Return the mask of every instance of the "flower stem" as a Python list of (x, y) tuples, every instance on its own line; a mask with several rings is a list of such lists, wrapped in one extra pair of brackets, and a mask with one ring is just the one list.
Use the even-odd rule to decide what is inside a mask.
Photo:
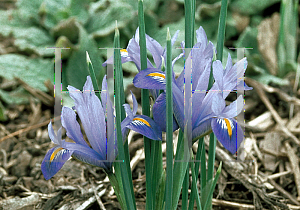
[[(151, 186), (152, 186), (152, 182), (151, 171), (152, 171), (151, 164), (151, 140), (148, 138), (144, 136), (144, 142), (145, 160), (146, 182), (146, 209), (148, 210), (152, 210), (153, 208), (153, 200)], [(139, 36), (140, 54), (141, 70), (143, 70), (147, 68), (147, 53), (145, 31), (144, 11), (143, 8), (143, 0), (139, 0), (138, 3), (138, 9), (139, 31)], [(149, 90), (145, 89), (144, 89), (141, 90), (142, 111), (143, 115), (150, 116), (149, 92)]]
[(218, 35), (217, 48), (216, 46), (217, 52), (217, 60), (218, 60), (222, 61), (223, 53), (223, 49), (225, 36), (225, 32), (226, 22), (227, 12), (228, 0), (222, 0), (221, 5), (220, 17), (219, 20)]
[(166, 177), (167, 175), (166, 182), (166, 202), (165, 209), (168, 210), (172, 208), (172, 204), (173, 172), (173, 103), (172, 82), (172, 59), (171, 42), (171, 38), (169, 28), (167, 30), (167, 49), (166, 70)]
[(106, 171), (106, 173), (114, 190), (115, 193), (120, 204), (122, 209), (126, 209), (124, 194), (122, 195), (119, 184), (120, 184), (117, 179), (115, 175), (112, 171)]
[(128, 170), (129, 161), (130, 161), (128, 156), (126, 156), (124, 148), (121, 128), (122, 108), (122, 100), (121, 95), (122, 97), (121, 89), (124, 87), (121, 87), (122, 83), (121, 78), (122, 70), (120, 50), (120, 40), (119, 31), (117, 27), (116, 26), (115, 32), (114, 49), (115, 47), (114, 53), (115, 75), (116, 80), (115, 85), (116, 117), (117, 144), (118, 146), (119, 160), (124, 160), (124, 164), (121, 163), (120, 165), (122, 176), (122, 182), (124, 189), (125, 199), (127, 207), (126, 209), (130, 209), (135, 210), (136, 208), (135, 200), (132, 182), (131, 176), (128, 174), (131, 173), (130, 166)]
[[(219, 22), (218, 34), (217, 49), (217, 60), (218, 60), (222, 61), (223, 53), (223, 48), (225, 36), (225, 32), (226, 22), (227, 12), (228, 0), (222, 0), (221, 4), (221, 8)], [(207, 187), (211, 187), (208, 190), (213, 191), (215, 186), (211, 185), (213, 179), (214, 165), (215, 161), (216, 145), (216, 137), (213, 132), (212, 134), (211, 132), (210, 137), (208, 156), (208, 166), (206, 184)], [(205, 206), (204, 209), (211, 209), (212, 207), (212, 194), (213, 196), (212, 192), (211, 194), (207, 196), (205, 201), (202, 200), (202, 206), (205, 202)], [(210, 90), (213, 80), (213, 76), (211, 71), (209, 88)], [(203, 194), (203, 189), (202, 192)]]

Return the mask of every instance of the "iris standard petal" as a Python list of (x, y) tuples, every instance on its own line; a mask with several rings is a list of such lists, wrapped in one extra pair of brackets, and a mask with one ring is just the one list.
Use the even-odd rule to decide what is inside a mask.
[(133, 83), (135, 87), (146, 89), (165, 89), (166, 87), (165, 73), (163, 71), (156, 69), (150, 68), (152, 69), (147, 69), (142, 71), (137, 74), (133, 80)]
[(132, 96), (133, 106), (133, 111), (132, 109), (133, 115), (137, 115), (136, 114), (138, 108), (138, 104), (136, 98), (132, 92), (133, 91), (130, 91)]
[(106, 149), (106, 128), (105, 117), (102, 105), (99, 99), (92, 90), (92, 84), (91, 79), (88, 75), (86, 83), (84, 86), (83, 93), (79, 91), (71, 91), (73, 87), (71, 86), (67, 86), (70, 91), (70, 96), (75, 102), (75, 107), (79, 116), (89, 141), (93, 149), (100, 153), (104, 152)]
[(235, 154), (241, 143), (243, 139), (243, 132), (240, 126), (234, 119), (226, 118), (213, 118), (212, 121), (212, 129), (217, 138), (222, 144), (230, 153)]
[(160, 127), (157, 125), (156, 124), (150, 117), (142, 115), (135, 115), (131, 123), (128, 125), (126, 127), (139, 133), (151, 139), (156, 140), (162, 140), (162, 135)]
[(208, 41), (207, 42), (207, 37), (205, 31), (201, 25), (197, 31), (196, 29), (196, 34), (197, 42), (204, 43), (206, 44)]
[(55, 146), (48, 151), (43, 160), (41, 165), (41, 169), (44, 176), (46, 180), (48, 180), (54, 176), (62, 167), (66, 161), (70, 158), (73, 152), (73, 151), (68, 150), (63, 148), (59, 146)]
[(193, 126), (196, 127), (209, 118), (215, 116), (212, 112), (212, 107), (211, 109), (213, 98), (217, 92), (212, 90), (210, 90), (205, 96), (200, 106), (196, 106), (198, 105), (193, 101), (193, 117), (195, 115), (195, 117), (193, 121)]
[(171, 39), (171, 45), (173, 46), (175, 42), (177, 39), (178, 35), (180, 31), (181, 30), (177, 30)]
[(212, 103), (211, 108), (213, 113), (218, 116), (224, 109), (226, 105), (225, 100), (223, 98), (221, 93), (217, 93), (215, 94), (214, 95), (214, 96), (212, 100)]
[(68, 137), (76, 142), (76, 143), (88, 146), (88, 145), (84, 139), (82, 134), (80, 126), (76, 119), (76, 115), (74, 111), (71, 109), (67, 107), (63, 107), (62, 110), (62, 126), (66, 129), (67, 133), (66, 133)]
[[(232, 90), (236, 89), (237, 85), (237, 79), (240, 78), (244, 77), (244, 74), (247, 67), (247, 60), (245, 57), (233, 65), (231, 69), (225, 71), (223, 78), (223, 87), (219, 87), (224, 90), (228, 90), (232, 91)], [(229, 91), (223, 92), (223, 97), (224, 99), (228, 96), (230, 92)], [(238, 66), (243, 66), (242, 68), (238, 68)]]
[(228, 53), (227, 64), (226, 63), (225, 73), (229, 71), (232, 67), (232, 61), (230, 53)]
[[(164, 92), (159, 95), (159, 96), (156, 100), (153, 106), (153, 118), (155, 122), (159, 125), (162, 131), (166, 132), (166, 93)], [(177, 122), (173, 114), (173, 131), (177, 130), (179, 127)]]
[[(132, 61), (131, 57), (128, 56), (128, 54), (127, 50), (124, 49), (119, 51), (121, 51), (121, 62), (122, 64), (127, 62)], [(106, 64), (114, 64), (114, 57), (112, 56), (106, 60), (102, 65), (104, 67), (108, 65)]]
[(192, 96), (192, 125), (194, 126), (196, 122), (196, 121), (200, 115), (202, 111), (202, 109), (201, 108), (203, 99), (205, 98), (206, 92), (205, 90), (195, 90), (195, 91)]
[[(129, 43), (127, 49), (128, 52), (130, 57), (135, 64), (136, 64), (138, 71), (141, 71), (140, 56), (140, 47), (137, 41), (133, 38), (129, 41)], [(147, 67), (149, 68), (153, 68), (153, 66), (149, 59), (147, 57)]]
[[(225, 72), (224, 79), (226, 79), (228, 81), (236, 82), (236, 79), (244, 76), (245, 71), (247, 67), (248, 61), (247, 63), (247, 58), (244, 58), (238, 61), (238, 62), (234, 64), (230, 70)], [(243, 68), (238, 68), (238, 66), (240, 66)]]
[[(202, 74), (208, 74), (209, 77), (209, 73), (206, 73), (208, 68), (210, 71), (211, 67), (211, 61), (213, 56), (207, 55), (205, 50), (202, 51), (201, 48), (193, 48), (192, 51), (192, 73), (193, 73), (192, 77), (193, 85), (192, 83), (193, 90), (195, 90), (199, 79)], [(204, 90), (205, 89), (207, 89), (208, 83), (209, 80), (205, 80), (203, 86), (205, 86)]]
[(241, 85), (245, 86), (243, 88), (243, 90), (248, 91), (248, 90), (252, 90), (253, 88), (248, 86), (245, 82), (244, 80), (240, 80), (237, 84), (233, 84), (235, 85), (232, 89), (232, 91), (237, 91), (237, 87), (240, 87)]
[[(195, 63), (193, 60), (193, 74), (192, 78), (193, 84), (193, 90), (199, 90), (203, 91), (204, 90), (206, 91), (208, 87), (210, 73), (211, 67), (211, 60), (209, 60), (202, 63), (197, 64), (197, 60)], [(196, 60), (195, 58), (194, 60)]]
[(225, 118), (231, 118), (235, 117), (243, 110), (244, 106), (244, 102), (242, 97), (241, 95), (236, 99), (238, 100), (233, 101), (230, 105), (226, 106), (222, 112), (221, 116)]
[(221, 89), (222, 87), (223, 89), (223, 76), (224, 72), (223, 67), (221, 61), (217, 60), (213, 62), (213, 76), (215, 80), (215, 81)]
[(125, 110), (125, 112), (127, 113), (127, 117), (128, 116), (132, 119), (134, 115), (133, 114), (129, 104), (123, 104), (123, 106)]
[(105, 75), (102, 82), (101, 97), (103, 109), (107, 120), (106, 124), (107, 128), (107, 136), (109, 136), (113, 133), (114, 129), (114, 111), (112, 105), (111, 98), (110, 100), (110, 95), (108, 91), (107, 82), (106, 77), (107, 79), (106, 75)]
[(104, 75), (102, 82), (101, 95), (100, 93), (101, 98), (101, 102), (103, 107), (103, 110), (106, 110), (107, 102), (107, 101), (109, 97), (107, 85), (107, 75)]
[(149, 50), (152, 55), (153, 59), (157, 69), (161, 69), (162, 61), (161, 55), (163, 55), (164, 50), (160, 44), (155, 40), (148, 35), (146, 35), (146, 46), (148, 50)]
[(51, 140), (51, 141), (57, 145), (61, 145), (61, 135), (56, 135), (54, 131), (52, 126), (52, 122), (50, 120), (50, 123), (48, 125), (48, 133)]

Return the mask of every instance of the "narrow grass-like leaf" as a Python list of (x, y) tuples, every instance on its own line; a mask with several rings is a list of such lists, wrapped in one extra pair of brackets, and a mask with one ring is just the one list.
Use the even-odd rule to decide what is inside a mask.
[[(223, 49), (224, 42), (225, 36), (225, 32), (226, 22), (227, 12), (228, 0), (222, 0), (221, 4), (221, 8), (219, 22), (218, 32), (217, 51), (217, 60), (220, 60), (222, 63)], [(213, 132), (210, 135), (209, 149), (208, 154), (209, 155), (208, 160), (208, 165), (207, 176), (206, 185), (212, 181), (213, 177), (215, 158), (216, 142), (216, 138)], [(212, 201), (212, 193), (208, 198), (207, 196), (206, 204), (204, 205), (208, 206), (203, 209), (209, 208), (207, 209), (211, 209)], [(213, 81), (212, 74), (212, 70), (210, 76), (209, 88), (210, 90)], [(203, 193), (205, 192), (203, 192), (205, 188), (202, 188), (202, 193)], [(201, 197), (204, 195), (205, 194), (202, 194)], [(202, 202), (204, 201), (203, 199)]]
[[(195, 0), (186, 0), (184, 1), (185, 15), (185, 48), (192, 48), (194, 44), (194, 36), (195, 16)], [(188, 164), (187, 166), (183, 182), (182, 191), (182, 209), (187, 209), (188, 201), (189, 178), (189, 169)], [(186, 57), (185, 61), (186, 60), (189, 54), (190, 50), (186, 50)], [(188, 132), (186, 128), (184, 132)], [(188, 141), (187, 137), (184, 141)], [(188, 136), (187, 133), (183, 136)], [(192, 123), (189, 120), (188, 123)], [(185, 144), (184, 146), (185, 146), (189, 144)]]
[(155, 209), (162, 210), (160, 209), (164, 209), (163, 204), (164, 204), (165, 196), (164, 197), (165, 193), (165, 189), (166, 173), (164, 169), (161, 174), (160, 180), (159, 180), (156, 192), (155, 199)]
[(128, 165), (130, 160), (126, 158), (123, 143), (121, 127), (122, 108), (121, 95), (121, 89), (124, 87), (121, 87), (122, 82), (121, 79), (122, 70), (121, 59), (120, 49), (120, 43), (119, 30), (116, 28), (115, 34), (114, 47), (115, 48), (114, 53), (115, 75), (115, 99), (116, 105), (115, 103), (116, 111), (116, 128), (117, 134), (118, 154), (119, 160), (124, 160), (124, 164), (120, 164), (121, 171), (122, 175), (122, 182), (124, 189), (125, 198), (127, 209), (131, 209), (135, 210), (136, 206), (134, 198), (134, 194), (132, 182), (132, 178), (131, 180), (129, 174), (132, 171), (128, 171), (127, 163)]
[[(215, 133), (211, 133), (210, 136), (209, 146), (208, 155), (208, 161), (207, 178), (207, 183), (211, 181), (213, 178), (214, 167), (215, 159), (216, 142), (217, 140), (215, 135), (213, 134)], [(210, 200), (209, 204), (210, 204), (211, 207), (211, 201), (213, 199), (209, 197), (206, 199)]]
[[(198, 177), (199, 173), (200, 161), (202, 151), (202, 147), (204, 142), (204, 138), (203, 137), (198, 140), (198, 147), (195, 162), (195, 172), (196, 182)], [(194, 200), (196, 196), (200, 197), (199, 196), (199, 194), (197, 195), (195, 194), (197, 193), (193, 190), (192, 189), (189, 203), (189, 208), (187, 209), (192, 210), (193, 210), (194, 206)], [(191, 184), (194, 184), (194, 180), (193, 183)]]
[[(202, 209), (201, 206), (201, 202), (199, 196), (199, 194), (197, 186), (197, 177), (195, 171), (194, 163), (192, 162), (190, 162), (190, 164), (192, 175), (192, 189), (194, 193), (192, 194), (194, 194), (196, 199), (197, 209), (201, 210)], [(194, 204), (194, 199), (190, 199), (191, 204)], [(193, 160), (193, 154), (191, 150), (191, 160)]]
[(100, 92), (99, 90), (100, 90), (98, 85), (94, 70), (92, 63), (89, 56), (88, 52), (86, 50), (86, 57), (89, 73), (91, 77), (92, 81), (92, 82), (96, 96), (100, 99), (101, 102)]
[(167, 52), (166, 57), (167, 55), (166, 62), (166, 202), (165, 209), (168, 210), (172, 208), (172, 199), (173, 177), (173, 103), (172, 82), (172, 59), (171, 38), (169, 27), (167, 30)]
[(186, 3), (184, 4), (185, 10), (185, 46), (186, 48), (190, 48), (193, 46), (194, 40), (194, 35), (195, 17), (195, 0), (187, 0), (183, 1)]
[(173, 170), (174, 180), (176, 180), (176, 182), (173, 182), (173, 186), (172, 203), (172, 210), (176, 210), (177, 208), (178, 201), (180, 196), (181, 189), (183, 182), (184, 177), (185, 175), (185, 171), (186, 171), (188, 166), (188, 162), (186, 161), (182, 161), (184, 157), (184, 149), (182, 149), (184, 144), (183, 133), (180, 129), (179, 132), (179, 133), (177, 146), (175, 158), (174, 168)]
[(286, 0), (282, 0), (284, 1), (281, 1), (280, 14), (280, 26), (279, 35), (278, 50), (277, 55), (278, 53), (278, 75), (279, 77), (283, 77), (285, 73), (284, 70), (284, 66), (286, 62), (286, 56), (284, 44), (285, 37), (284, 24), (285, 11), (286, 5)]
[(286, 65), (289, 61), (294, 62), (296, 61), (297, 51), (297, 37), (298, 15), (298, 8), (299, 0), (284, 0), (281, 2), (280, 15), (280, 29), (279, 33), (278, 52), (277, 50), (278, 58), (278, 76), (282, 78), (283, 77), (288, 73), (286, 70)]
[[(108, 172), (107, 175), (109, 179), (111, 184), (113, 187), (115, 193), (120, 204), (122, 209), (126, 209), (124, 193), (123, 187), (119, 187), (122, 186), (122, 182), (121, 179), (120, 181), (121, 177), (119, 172), (117, 176), (117, 169), (116, 171), (116, 175), (112, 172)], [(118, 180), (118, 176), (119, 174), (119, 178)], [(119, 166), (119, 163), (118, 164)]]
[(210, 210), (211, 208), (211, 199), (208, 198), (211, 198), (212, 197), (214, 190), (220, 174), (221, 173), (222, 163), (221, 161), (217, 171), (216, 175), (211, 185), (211, 187), (209, 192), (207, 196), (208, 200), (207, 198), (206, 202), (203, 209), (206, 210)]
[[(157, 199), (157, 193), (162, 192), (160, 188), (161, 182), (162, 184), (161, 179), (163, 172), (162, 152), (162, 142), (160, 141), (152, 141), (151, 143), (152, 148), (151, 153), (151, 161), (153, 168), (151, 178), (152, 176), (152, 197), (156, 199), (153, 201), (156, 210), (158, 205), (159, 207), (160, 205), (160, 200), (158, 200), (162, 198)], [(165, 184), (165, 179), (164, 181), (164, 186)], [(165, 190), (164, 188), (163, 193)], [(156, 203), (159, 202), (158, 204)]]
[(284, 22), (286, 36), (285, 37), (285, 41), (286, 57), (287, 61), (291, 60), (292, 61), (296, 61), (297, 51), (297, 27), (298, 27), (297, 23), (298, 5), (299, 1), (297, 0), (288, 0), (285, 9), (286, 9), (285, 13)]
[[(151, 187), (152, 185), (152, 180), (151, 173), (152, 169), (151, 164), (151, 140), (148, 138), (144, 136), (144, 144), (145, 160), (146, 182), (146, 209), (148, 210), (152, 210), (153, 208), (153, 199)], [(140, 52), (141, 70), (143, 70), (147, 68), (147, 50), (146, 45), (145, 28), (144, 13), (143, 4), (143, 0), (139, 0), (138, 3), (138, 9), (139, 31), (139, 38)], [(149, 92), (149, 90), (145, 89), (144, 89), (141, 90), (142, 111), (143, 115), (150, 116)]]
[(204, 143), (203, 143), (201, 148), (198, 148), (198, 150), (201, 149), (200, 165), (201, 169), (200, 177), (201, 191), (201, 203), (203, 208), (204, 204), (203, 198), (206, 193), (205, 190), (207, 179), (206, 172), (207, 174), (206, 169), (206, 162), (205, 151), (205, 147)]
[(216, 46), (217, 52), (217, 60), (218, 60), (222, 61), (223, 51), (224, 42), (225, 36), (225, 32), (226, 22), (227, 12), (228, 0), (222, 0), (221, 4), (221, 8), (219, 22), (218, 31), (217, 48)]
[(216, 142), (216, 138), (213, 132), (212, 134), (211, 132), (210, 137), (210, 141), (208, 153), (209, 154), (208, 161), (207, 179), (208, 181), (213, 178), (214, 165), (215, 159), (215, 152)]
[(187, 167), (187, 170), (186, 170), (184, 179), (182, 189), (182, 204), (181, 209), (183, 210), (187, 210), (188, 204), (188, 197), (189, 181), (189, 167)]

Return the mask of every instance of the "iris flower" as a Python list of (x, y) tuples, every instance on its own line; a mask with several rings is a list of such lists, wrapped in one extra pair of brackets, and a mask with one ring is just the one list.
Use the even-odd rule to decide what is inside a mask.
[[(152, 64), (148, 58), (147, 59), (147, 68), (155, 69), (161, 69), (164, 65), (165, 67), (166, 55), (166, 48), (164, 48), (155, 40), (148, 35), (146, 33), (146, 47), (152, 55), (154, 62), (156, 67)], [(127, 48), (121, 50), (121, 59), (122, 63), (127, 63), (125, 62), (133, 61), (135, 64), (139, 72), (141, 71), (140, 55), (139, 36), (139, 28), (137, 28), (136, 31), (135, 36), (131, 39), (129, 41)], [(150, 92), (154, 99), (155, 101), (158, 96), (159, 94), (159, 90), (154, 90), (153, 88)], [(178, 36), (179, 30), (178, 29), (174, 35), (171, 40), (171, 45), (173, 46)], [(113, 64), (113, 57), (111, 57), (101, 65), (105, 66), (108, 64)], [(173, 60), (172, 65), (174, 65), (176, 60), (178, 60), (184, 54), (180, 54), (178, 57)]]
[[(197, 42), (186, 61), (187, 65), (191, 60), (192, 55), (192, 107), (192, 137), (193, 141), (213, 131), (218, 139), (228, 151), (234, 154), (239, 146), (243, 138), (243, 133), (241, 128), (234, 118), (242, 111), (243, 105), (242, 96), (228, 106), (225, 103), (225, 99), (231, 91), (237, 90), (237, 79), (243, 77), (247, 64), (245, 57), (233, 66), (230, 55), (228, 57), (226, 68), (224, 70), (220, 61), (213, 62), (213, 74), (215, 81), (211, 89), (207, 92), (214, 47), (210, 41), (208, 44), (206, 34), (201, 26), (196, 32), (197, 36)], [(166, 89), (165, 72), (158, 69), (147, 69), (137, 74), (133, 81), (136, 87), (147, 89)], [(184, 70), (176, 80), (173, 76), (172, 88), (173, 94), (174, 116), (179, 127), (184, 131)], [(164, 91), (157, 99), (153, 107), (153, 113), (154, 121), (158, 123), (163, 132), (166, 130), (165, 112), (166, 112), (166, 95)], [(244, 64), (242, 69), (236, 67), (241, 64)], [(245, 90), (252, 89), (245, 85)], [(177, 129), (175, 125), (173, 129)]]
[[(62, 107), (62, 125), (66, 130), (66, 135), (76, 143), (67, 142), (61, 139), (61, 127), (58, 131), (56, 136), (50, 121), (48, 127), (49, 137), (55, 146), (47, 152), (41, 166), (42, 172), (46, 180), (54, 176), (71, 156), (85, 163), (103, 168), (106, 171), (111, 171), (113, 162), (117, 154), (117, 148), (116, 131), (114, 127), (114, 117), (112, 104), (107, 89), (106, 75), (103, 79), (101, 95), (101, 102), (94, 92), (91, 78), (88, 76), (82, 91), (70, 86), (68, 88), (70, 96), (75, 101), (75, 108), (85, 131), (89, 144), (85, 140), (81, 131), (80, 126), (76, 119), (76, 113), (71, 109), (67, 107)], [(141, 115), (136, 115), (137, 107), (137, 101), (132, 93), (133, 105), (133, 111), (127, 103), (123, 105), (128, 116), (122, 121), (121, 126), (123, 141), (124, 142), (128, 133), (129, 129), (131, 129), (154, 140), (161, 140), (161, 131), (159, 126), (149, 117)]]

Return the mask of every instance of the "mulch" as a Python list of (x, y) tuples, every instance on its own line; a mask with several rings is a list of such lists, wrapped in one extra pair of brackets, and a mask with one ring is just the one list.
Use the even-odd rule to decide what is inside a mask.
[[(214, 192), (213, 209), (300, 209), (300, 172), (299, 168), (300, 146), (299, 136), (300, 132), (300, 113), (299, 109), (300, 101), (299, 97), (300, 93), (288, 94), (285, 87), (280, 87), (263, 85), (246, 77), (246, 83), (255, 89), (245, 93), (245, 123), (241, 122), (245, 129), (244, 149), (238, 153), (238, 160), (227, 152), (221, 144), (217, 143), (215, 171), (222, 160), (223, 165), (221, 174)], [(31, 90), (32, 98), (29, 105), (11, 105), (7, 106), (8, 121), (0, 123), (0, 209), (41, 209), (45, 210), (56, 209), (62, 210), (67, 209), (85, 210), (100, 209), (121, 209), (108, 179), (102, 169), (84, 164), (74, 159), (69, 160), (55, 176), (47, 181), (43, 177), (40, 166), (46, 153), (53, 145), (48, 137), (47, 125), (53, 117), (53, 97), (50, 91), (41, 97), (37, 90)], [(134, 190), (138, 209), (144, 209), (146, 196), (145, 183), (145, 170), (142, 135), (130, 131), (128, 139), (132, 166)], [(17, 78), (13, 85), (20, 85), (26, 88), (26, 84)], [(174, 132), (174, 138), (176, 142), (178, 132)], [(197, 149), (196, 143), (193, 147), (195, 154)], [(208, 140), (206, 139), (206, 152), (208, 149)], [(292, 105), (293, 113), (288, 113)], [(2, 80), (1, 86), (8, 81)], [(178, 210), (182, 206), (180, 200)]]

